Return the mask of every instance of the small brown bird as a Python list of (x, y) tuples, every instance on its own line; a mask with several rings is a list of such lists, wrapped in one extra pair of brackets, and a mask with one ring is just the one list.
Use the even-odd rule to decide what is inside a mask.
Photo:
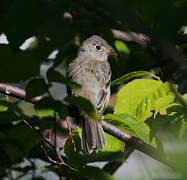
[[(69, 79), (81, 85), (81, 91), (76, 91), (72, 90), (71, 94), (74, 96), (79, 96), (83, 97), (87, 99), (92, 103), (95, 108), (96, 112), (100, 115), (102, 115), (109, 101), (110, 95), (110, 85), (111, 73), (110, 66), (107, 60), (111, 54), (111, 50), (107, 42), (102, 38), (96, 35), (93, 35), (84, 41), (79, 49), (78, 53), (77, 58), (72, 61), (68, 68), (67, 75)], [(101, 122), (99, 122), (96, 120), (92, 119), (85, 114), (81, 112), (82, 120), (81, 125), (82, 123), (82, 145), (84, 152), (89, 154), (96, 150), (101, 149), (105, 146), (105, 140), (104, 133)]]

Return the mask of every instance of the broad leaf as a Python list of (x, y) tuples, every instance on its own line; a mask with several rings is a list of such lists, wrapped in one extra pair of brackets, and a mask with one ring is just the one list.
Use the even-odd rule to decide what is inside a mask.
[(107, 114), (105, 117), (106, 120), (114, 125), (123, 131), (130, 134), (131, 135), (135, 137), (139, 138), (145, 142), (148, 143), (150, 143), (149, 137), (150, 131), (149, 127), (143, 122), (139, 121), (138, 121), (133, 117), (127, 114), (119, 114), (117, 115)]
[(124, 42), (119, 40), (116, 40), (115, 42), (116, 50), (117, 48), (118, 52), (121, 52), (125, 54), (130, 54), (130, 50)]
[(114, 177), (108, 173), (104, 171), (103, 171), (100, 169), (96, 167), (91, 166), (87, 166), (83, 168), (82, 168), (79, 173), (81, 174), (79, 175), (81, 175), (88, 178), (89, 179), (93, 179), (108, 180), (114, 180)]
[(56, 82), (65, 84), (69, 87), (75, 90), (79, 90), (81, 87), (80, 85), (69, 80), (64, 77), (64, 75), (57, 71), (52, 68), (50, 68), (47, 72), (47, 77), (50, 83), (51, 82)]
[(167, 108), (168, 105), (174, 101), (174, 96), (170, 90), (168, 84), (161, 81), (154, 80), (150, 79), (138, 79), (133, 81), (123, 86), (123, 87), (119, 92), (117, 96), (117, 100), (114, 109), (114, 114), (119, 114), (123, 113), (128, 114), (135, 117), (136, 119), (140, 121), (144, 121), (154, 113), (151, 111), (155, 111), (156, 113), (161, 112), (161, 113), (165, 112), (164, 108)]
[(66, 101), (75, 106), (87, 114), (87, 115), (95, 120), (100, 120), (100, 118), (96, 112), (95, 108), (94, 107), (88, 100), (84, 98), (79, 96), (80, 97), (68, 96), (70, 97), (66, 97), (65, 100)]
[(15, 122), (21, 119), (13, 112), (11, 111), (3, 111), (1, 112), (0, 113), (0, 122), (1, 126), (4, 124), (9, 124), (13, 122)]
[(37, 61), (39, 60), (34, 58), (29, 54), (29, 52), (20, 51), (15, 52), (7, 45), (1, 45), (0, 48), (0, 60), (1, 58), (0, 65), (1, 69), (0, 74), (0, 81), (13, 82), (18, 82), (22, 80), (22, 81), (28, 79), (33, 76), (35, 76), (39, 74), (39, 66), (41, 61)]
[(37, 78), (32, 80), (31, 80), (27, 86), (26, 90), (26, 94), (27, 98), (34, 98), (38, 96), (43, 95), (46, 91), (47, 93), (47, 86), (45, 85), (45, 81), (43, 79)]
[(27, 155), (30, 150), (40, 142), (40, 137), (30, 128), (24, 125), (19, 125), (21, 126), (17, 126), (11, 129), (7, 135), (5, 143), (3, 147), (6, 151), (11, 161), (13, 162), (21, 158), (22, 158)]
[(46, 97), (42, 99), (35, 104), (35, 108), (36, 114), (37, 115), (41, 118), (44, 117), (49, 116), (53, 117), (54, 115), (55, 110), (61, 118), (65, 118), (63, 117), (67, 116), (67, 106), (61, 102), (53, 99), (49, 97)]
[(119, 78), (118, 78), (113, 81), (112, 82), (111, 86), (113, 86), (123, 84), (128, 82), (132, 80), (137, 78), (148, 77), (158, 79), (160, 78), (156, 76), (152, 73), (147, 71), (134, 71), (136, 72), (132, 72), (124, 75)]
[[(5, 105), (0, 103), (0, 108), (0, 112), (5, 111), (9, 108)], [(0, 102), (2, 101), (6, 101), (3, 97), (1, 100), (0, 98)]]
[(86, 165), (87, 163), (96, 162), (103, 162), (116, 160), (121, 161), (125, 160), (124, 159), (124, 152), (123, 154), (124, 148), (124, 143), (113, 137), (112, 136), (107, 134), (107, 144), (105, 148), (103, 150), (96, 153), (88, 154), (84, 154), (82, 150), (81, 143), (80, 132), (81, 132), (79, 128), (78, 130), (73, 132), (73, 142), (71, 138), (69, 138), (66, 142), (64, 147), (64, 151), (67, 156), (68, 160), (68, 162), (70, 165), (79, 169)]
[(103, 150), (101, 151), (104, 152), (124, 152), (125, 145), (123, 141), (122, 143), (122, 141), (107, 133), (105, 133), (106, 143), (106, 144)]

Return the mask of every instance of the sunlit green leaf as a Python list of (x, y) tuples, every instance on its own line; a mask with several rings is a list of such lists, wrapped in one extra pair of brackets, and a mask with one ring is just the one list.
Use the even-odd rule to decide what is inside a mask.
[(126, 54), (130, 54), (130, 50), (124, 42), (117, 40), (115, 42), (116, 49), (120, 52), (122, 52)]
[(109, 114), (105, 116), (105, 119), (109, 122), (116, 126), (123, 131), (130, 134), (131, 135), (139, 138), (145, 142), (148, 143), (150, 143), (149, 134), (150, 136), (150, 128), (143, 122), (137, 120), (133, 117), (127, 114), (121, 114), (115, 115)]
[(54, 117), (54, 110), (50, 109), (40, 109), (36, 110), (36, 115), (41, 118), (44, 117), (51, 116), (49, 117)]
[(107, 133), (105, 133), (106, 143), (105, 147), (102, 149), (102, 152), (124, 152), (125, 147), (125, 143), (118, 139)]
[(174, 96), (170, 90), (169, 86), (161, 81), (149, 79), (138, 79), (133, 81), (123, 86), (123, 87), (119, 92), (117, 96), (117, 100), (114, 109), (114, 113), (117, 114), (126, 113), (135, 117), (137, 120), (144, 121), (149, 117), (152, 116), (155, 109), (156, 113), (161, 111), (162, 113), (165, 111), (164, 108), (167, 108), (168, 105), (174, 101)]
[[(0, 104), (0, 113), (1, 111), (5, 111), (9, 108), (8, 107), (2, 104)], [(0, 101), (3, 100), (2, 101), (6, 100), (4, 98), (3, 99), (0, 99)]]

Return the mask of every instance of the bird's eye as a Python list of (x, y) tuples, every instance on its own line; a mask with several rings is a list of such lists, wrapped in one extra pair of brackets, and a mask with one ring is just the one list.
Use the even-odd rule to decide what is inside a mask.
[(101, 50), (101, 46), (97, 45), (96, 44), (96, 49), (99, 50)]

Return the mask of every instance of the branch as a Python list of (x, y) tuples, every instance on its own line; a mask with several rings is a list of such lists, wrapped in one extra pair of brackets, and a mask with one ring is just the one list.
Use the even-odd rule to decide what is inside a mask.
[(141, 46), (142, 47), (147, 47), (151, 42), (151, 41), (150, 37), (145, 34), (141, 33), (137, 33), (132, 31), (123, 31), (115, 29), (113, 29), (111, 30), (114, 37), (114, 38), (122, 40), (126, 42), (135, 42)]
[[(162, 65), (166, 63), (171, 62), (175, 64), (178, 69), (174, 74), (173, 72), (172, 78), (173, 80), (177, 80), (181, 78), (181, 72), (186, 72), (187, 68), (187, 59), (183, 53), (178, 49), (177, 50), (176, 45), (169, 42), (163, 40), (149, 30), (149, 32), (135, 32), (125, 28), (123, 24), (120, 24), (117, 22), (107, 14), (95, 8), (90, 7), (85, 4), (84, 5), (85, 7), (88, 11), (88, 9), (97, 15), (98, 15), (110, 22), (112, 22), (118, 27), (123, 30), (115, 29), (111, 29), (112, 34), (115, 39), (119, 39), (126, 42), (134, 42), (141, 46), (142, 47), (147, 47), (151, 45), (153, 45), (157, 48), (157, 52), (159, 52), (161, 56), (161, 58), (157, 58), (158, 64)], [(73, 21), (73, 16), (69, 12), (65, 12), (64, 15), (64, 19)], [(168, 66), (170, 65), (169, 63)]]
[[(115, 29), (111, 29), (112, 35), (113, 33), (114, 38), (122, 40), (126, 42), (134, 42), (138, 44), (142, 47), (147, 47), (151, 42), (151, 41), (150, 37), (145, 34), (131, 31), (130, 30), (126, 31), (123, 31)], [(72, 22), (73, 18), (73, 15), (70, 13), (66, 11), (63, 15), (64, 19), (67, 21), (68, 21)]]
[(0, 92), (3, 94), (17, 98), (23, 100), (25, 100), (28, 102), (34, 103), (42, 99), (43, 97), (44, 96), (39, 96), (32, 99), (28, 99), (26, 100), (26, 92), (25, 90), (15, 86), (8, 84), (4, 83), (0, 83)]
[(0, 83), (0, 92), (6, 95), (8, 95), (24, 100), (26, 96), (26, 94), (25, 90), (11, 85), (3, 83)]
[(104, 171), (107, 172), (112, 175), (116, 172), (123, 163), (123, 161), (110, 161), (107, 163), (106, 164), (103, 168)]
[[(14, 86), (9, 84), (4, 83), (0, 83), (0, 92), (3, 94), (14, 97), (19, 99), (24, 100), (28, 102), (35, 103), (41, 99), (42, 97), (43, 96), (39, 96), (32, 99), (26, 99), (26, 92), (25, 90)], [(24, 119), (23, 122), (35, 132), (37, 133), (44, 142), (45, 143), (54, 151), (56, 155), (57, 161), (52, 160), (47, 156), (51, 163), (52, 162), (52, 163), (56, 162), (56, 164), (60, 164), (64, 163), (60, 155), (57, 151), (56, 147), (46, 138), (42, 135), (40, 131), (33, 126), (28, 122), (27, 117), (24, 116), (23, 119)]]
[[(137, 139), (126, 133), (122, 131), (113, 125), (107, 122), (103, 121), (102, 124), (103, 127), (106, 132), (110, 134), (131, 146), (136, 149), (148, 155), (154, 159), (155, 159), (171, 167), (172, 167), (172, 164), (167, 160), (166, 155), (155, 148), (147, 144), (142, 141)], [(17, 98), (34, 103), (37, 102), (34, 100), (27, 100), (26, 98), (26, 94), (25, 90), (17, 87), (11, 86), (13, 85), (3, 84), (1, 82), (0, 87), (0, 92), (6, 95), (9, 95), (13, 97)], [(7, 94), (7, 90), (8, 88), (8, 92)]]
[[(116, 160), (114, 161), (110, 161), (104, 165), (103, 170), (111, 174), (112, 176), (119, 168), (120, 167), (123, 165), (124, 161)], [(127, 159), (128, 159), (128, 158), (134, 150), (134, 147), (131, 146), (126, 143), (124, 149), (124, 158)]]
[(168, 157), (164, 153), (153, 147), (148, 144), (147, 144), (140, 140), (124, 132), (107, 122), (103, 121), (102, 124), (105, 131), (117, 138), (129, 145), (142, 152), (148, 155), (154, 159), (155, 159), (171, 167), (172, 167), (172, 164), (168, 161), (166, 157)]

